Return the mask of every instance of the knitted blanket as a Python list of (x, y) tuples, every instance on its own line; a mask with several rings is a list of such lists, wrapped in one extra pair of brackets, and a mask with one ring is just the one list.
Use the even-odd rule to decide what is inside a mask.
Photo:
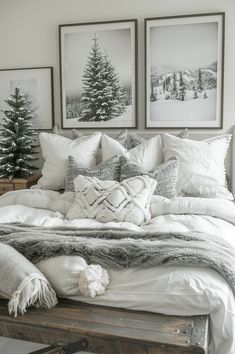
[(96, 263), (104, 266), (113, 268), (142, 267), (149, 267), (161, 265), (191, 265), (208, 267), (216, 271), (226, 279), (235, 293), (235, 249), (228, 243), (222, 239), (214, 235), (196, 232), (188, 233), (159, 233), (155, 232), (147, 233), (118, 230), (79, 230), (71, 228), (48, 228), (11, 224), (0, 224), (0, 241), (5, 244), (12, 246), (34, 264), (40, 260), (61, 255), (78, 255), (84, 258), (89, 263)]

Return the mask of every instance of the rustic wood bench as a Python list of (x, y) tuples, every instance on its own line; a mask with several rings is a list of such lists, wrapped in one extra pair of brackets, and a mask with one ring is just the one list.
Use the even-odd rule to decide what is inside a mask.
[(89, 352), (103, 354), (201, 354), (207, 353), (208, 347), (208, 316), (194, 316), (190, 317), (168, 316), (157, 314), (104, 307), (84, 304), (68, 300), (61, 300), (59, 304), (51, 311), (46, 310), (32, 309), (27, 312), (24, 316), (13, 317), (8, 314), (6, 300), (0, 300), (0, 335), (7, 337), (51, 345), (51, 346), (33, 353), (35, 354), (70, 354), (80, 352)]

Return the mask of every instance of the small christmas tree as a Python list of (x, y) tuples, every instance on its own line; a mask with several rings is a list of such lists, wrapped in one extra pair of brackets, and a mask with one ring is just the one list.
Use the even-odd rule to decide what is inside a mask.
[(16, 86), (14, 94), (9, 98), (4, 101), (9, 105), (10, 109), (8, 110), (2, 110), (5, 115), (3, 119), (3, 130), (1, 134), (0, 145), (0, 178), (10, 178), (8, 179), (28, 177), (33, 173), (30, 171), (38, 169), (30, 163), (38, 159), (35, 156), (37, 147), (34, 136), (37, 134), (32, 127), (32, 123), (30, 122), (32, 118), (31, 112), (28, 108), (29, 103), (24, 95), (20, 93), (20, 89)]

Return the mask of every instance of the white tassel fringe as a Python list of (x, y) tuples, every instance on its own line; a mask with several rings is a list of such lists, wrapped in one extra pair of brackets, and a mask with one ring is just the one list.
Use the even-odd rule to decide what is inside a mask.
[(8, 308), (9, 314), (14, 314), (14, 317), (17, 317), (17, 314), (24, 314), (27, 310), (28, 307), (33, 306), (45, 308), (50, 309), (55, 306), (58, 302), (55, 291), (51, 287), (47, 280), (41, 277), (41, 275), (37, 273), (32, 274), (23, 281), (22, 282), (12, 296), (8, 304)]

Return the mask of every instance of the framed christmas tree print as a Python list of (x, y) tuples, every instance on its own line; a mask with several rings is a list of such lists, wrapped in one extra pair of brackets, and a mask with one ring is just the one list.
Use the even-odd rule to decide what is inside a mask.
[(98, 129), (103, 128), (135, 128), (137, 120), (137, 20), (124, 20), (122, 21), (116, 21), (83, 23), (67, 25), (59, 25), (60, 61), (61, 89), (61, 104), (62, 128), (94, 128)]
[(28, 107), (32, 114), (32, 123), (35, 129), (40, 130), (52, 130), (54, 123), (54, 111), (53, 88), (53, 67), (33, 67), (35, 68), (0, 69), (0, 129), (1, 131), (4, 115), (2, 111), (8, 107), (6, 101), (15, 91), (15, 87), (19, 88), (21, 93), (26, 97)]
[(145, 19), (145, 43), (146, 81), (146, 128), (180, 128), (184, 127), (195, 128), (222, 128), (223, 124), (223, 77), (224, 55), (224, 13), (207, 14), (154, 18)]

